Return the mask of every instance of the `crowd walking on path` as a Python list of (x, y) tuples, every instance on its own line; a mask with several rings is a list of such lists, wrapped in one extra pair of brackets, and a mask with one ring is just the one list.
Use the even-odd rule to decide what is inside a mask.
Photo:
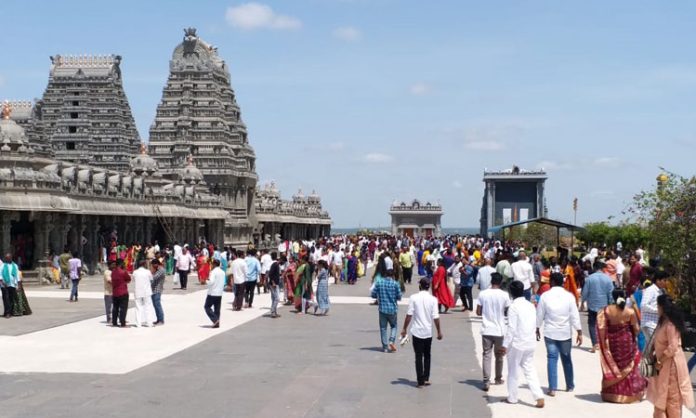
[[(198, 285), (207, 286), (203, 310), (214, 328), (220, 328), (223, 293), (233, 292), (232, 312), (255, 308), (254, 295), (270, 293), (270, 318), (280, 318), (279, 307), (285, 305), (298, 315), (327, 316), (331, 309), (330, 285), (354, 285), (361, 279), (371, 280), (370, 295), (376, 306), (381, 352), (396, 353), (399, 304), (414, 281), (419, 290), (410, 295), (401, 334), (401, 345), (413, 344), (417, 388), (431, 385), (433, 337), (442, 340), (441, 315), (463, 314), (481, 316), (482, 375), (481, 388), (487, 392), (492, 385), (507, 385), (506, 403), (518, 403), (520, 380), (524, 377), (537, 408), (543, 408), (559, 390), (574, 391), (576, 386), (572, 351), (583, 343), (581, 312), (586, 311), (592, 353), (597, 353), (597, 367), (602, 373), (600, 396), (604, 402), (631, 403), (646, 399), (654, 404), (654, 417), (679, 417), (683, 406), (694, 407), (689, 371), (696, 363), (694, 355), (687, 364), (681, 339), (686, 330), (682, 312), (676, 306), (668, 272), (658, 265), (649, 265), (644, 249), (628, 253), (591, 247), (582, 258), (563, 251), (551, 252), (520, 242), (505, 242), (474, 236), (427, 237), (338, 235), (313, 241), (283, 241), (275, 248), (258, 251), (251, 243), (244, 249), (220, 248), (202, 241), (196, 245), (183, 244), (160, 248), (158, 244), (123, 246), (112, 242), (103, 274), (104, 311), (107, 323), (119, 328), (128, 327), (129, 284), (133, 289), (135, 327), (152, 327), (166, 324), (162, 296), (168, 277), (177, 289), (187, 290), (191, 273), (196, 273)], [(9, 253), (0, 264), (0, 282), (5, 318), (32, 314), (22, 285), (22, 273)], [(85, 271), (81, 258), (68, 250), (52, 257), (57, 285), (69, 290), (71, 303), (79, 300), (79, 286)], [(542, 337), (546, 353), (546, 389), (544, 393), (533, 360)], [(559, 385), (558, 361), (563, 372), (563, 386)], [(370, 266), (374, 266), (374, 275), (366, 277)], [(507, 356), (507, 376), (503, 367)]]

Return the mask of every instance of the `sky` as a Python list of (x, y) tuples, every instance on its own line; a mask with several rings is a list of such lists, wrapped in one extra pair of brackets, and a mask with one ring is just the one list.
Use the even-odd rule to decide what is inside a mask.
[(444, 207), (443, 227), (477, 227), (483, 193), (483, 169), (544, 168), (549, 174), (546, 191), (550, 218), (573, 221), (572, 199), (579, 198), (578, 224), (618, 217), (639, 191), (653, 187), (661, 166), (681, 175), (693, 175), (696, 150), (696, 3), (685, 1), (547, 1), (389, 0), (129, 1), (42, 1), (3, 0), (0, 5), (0, 100), (41, 98), (47, 83), (51, 54), (122, 54), (121, 68), (126, 92), (142, 139), (146, 139), (167, 78), (170, 55), (183, 38), (183, 27), (196, 26), (199, 36), (215, 46), (229, 67), (234, 89), (257, 156), (257, 171), (262, 183), (274, 180), (287, 199), (300, 188), (307, 194), (316, 188), (336, 227), (389, 225), (388, 208), (393, 200), (438, 200)]

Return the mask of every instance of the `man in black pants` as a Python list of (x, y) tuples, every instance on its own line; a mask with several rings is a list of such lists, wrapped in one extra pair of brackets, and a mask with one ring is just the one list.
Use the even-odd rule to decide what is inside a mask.
[(191, 270), (191, 266), (195, 263), (193, 256), (189, 253), (188, 249), (185, 245), (182, 250), (182, 254), (178, 256), (178, 258), (176, 261), (176, 267), (179, 275), (180, 287), (183, 291), (187, 289), (187, 283), (188, 275)]
[(113, 301), (112, 310), (112, 324), (115, 328), (119, 322), (121, 327), (126, 328), (126, 317), (128, 306), (129, 295), (128, 290), (128, 284), (131, 280), (129, 273), (124, 268), (124, 261), (119, 259), (117, 262), (117, 267), (112, 272), (111, 278), (112, 286), (112, 297)]
[(409, 306), (401, 335), (402, 339), (406, 337), (410, 327), (410, 332), (412, 336), (415, 355), (417, 382), (419, 388), (430, 385), (430, 366), (431, 360), (432, 326), (434, 322), (437, 330), (437, 339), (441, 341), (443, 337), (440, 326), (438, 303), (437, 299), (428, 292), (430, 285), (428, 279), (424, 278), (419, 281), (420, 292), (409, 297)]
[(221, 262), (217, 259), (213, 259), (213, 269), (211, 272), (208, 283), (208, 291), (204, 306), (204, 309), (207, 315), (213, 324), (211, 328), (219, 328), (220, 324), (220, 312), (222, 296), (224, 291), (225, 279), (225, 272), (220, 267)]
[(247, 255), (245, 259), (246, 265), (245, 301), (245, 308), (252, 308), (254, 297), (254, 290), (256, 289), (261, 270), (261, 266), (259, 261), (256, 257), (256, 249), (251, 249), (247, 251)]

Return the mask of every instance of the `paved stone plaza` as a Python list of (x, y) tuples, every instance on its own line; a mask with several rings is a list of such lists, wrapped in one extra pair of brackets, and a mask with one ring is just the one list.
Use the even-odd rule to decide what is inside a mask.
[[(281, 319), (274, 320), (264, 316), (271, 301), (267, 294), (257, 297), (256, 308), (238, 313), (230, 311), (231, 293), (224, 296), (221, 329), (211, 329), (202, 307), (205, 296), (203, 288), (192, 284), (187, 292), (172, 289), (169, 281), (163, 300), (167, 325), (150, 329), (119, 329), (106, 326), (98, 278), (85, 279), (79, 304), (67, 304), (67, 292), (51, 288), (28, 288), (28, 296), (35, 313), (31, 316), (2, 320), (0, 369), (7, 373), (0, 375), (0, 415), (4, 417), (312, 417), (429, 417), (450, 416), (493, 417), (586, 416), (626, 413), (636, 417), (652, 414), (651, 404), (617, 405), (602, 403), (599, 397), (600, 368), (596, 357), (583, 348), (573, 350), (577, 387), (574, 393), (560, 393), (541, 411), (531, 407), (531, 395), (524, 389), (520, 390), (521, 405), (512, 406), (501, 403), (506, 393), (505, 386), (493, 386), (487, 396), (481, 390), (479, 319), (457, 312), (442, 316), (444, 340), (433, 344), (432, 387), (416, 389), (411, 346), (402, 348), (395, 354), (381, 353), (376, 310), (368, 297), (369, 279), (354, 286), (331, 286), (333, 305), (329, 317), (298, 316), (283, 308)], [(542, 385), (546, 383), (545, 352), (540, 343), (536, 361)], [(398, 318), (401, 327), (405, 312), (403, 305)], [(415, 283), (407, 289), (407, 295), (416, 291)]]

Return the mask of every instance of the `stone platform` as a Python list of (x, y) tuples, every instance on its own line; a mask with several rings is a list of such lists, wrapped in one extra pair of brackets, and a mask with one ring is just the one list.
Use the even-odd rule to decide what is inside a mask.
[[(354, 286), (336, 285), (330, 287), (333, 305), (328, 317), (294, 314), (284, 307), (278, 320), (268, 318), (269, 295), (256, 296), (255, 308), (241, 312), (231, 312), (231, 294), (224, 294), (221, 329), (212, 329), (202, 307), (206, 292), (197, 286), (195, 276), (187, 292), (172, 290), (168, 281), (163, 301), (167, 324), (162, 327), (117, 329), (105, 325), (98, 278), (85, 280), (79, 304), (67, 304), (65, 291), (35, 287), (27, 290), (35, 315), (0, 321), (0, 331), (11, 326), (12, 332), (1, 332), (0, 381), (0, 415), (4, 417), (121, 417), (125, 414), (134, 417), (380, 417), (384, 416), (417, 417), (461, 416), (481, 417), (540, 416), (594, 417), (605, 413), (650, 416), (653, 407), (647, 402), (633, 405), (601, 404), (598, 393), (601, 375), (597, 357), (583, 348), (573, 350), (577, 386), (575, 393), (559, 393), (556, 398), (548, 399), (546, 410), (530, 407), (531, 397), (523, 387), (520, 392), (521, 405), (511, 406), (500, 403), (507, 390), (502, 386), (494, 386), (488, 394), (481, 391), (479, 319), (459, 312), (442, 315), (444, 341), (433, 341), (432, 387), (416, 389), (412, 348), (407, 345), (394, 354), (381, 353), (376, 307), (369, 305), (369, 278)], [(540, 342), (536, 361), (542, 386), (546, 386), (545, 351)], [(399, 327), (403, 322), (405, 309), (402, 304), (399, 314)], [(407, 295), (417, 291), (414, 283), (407, 288)]]

